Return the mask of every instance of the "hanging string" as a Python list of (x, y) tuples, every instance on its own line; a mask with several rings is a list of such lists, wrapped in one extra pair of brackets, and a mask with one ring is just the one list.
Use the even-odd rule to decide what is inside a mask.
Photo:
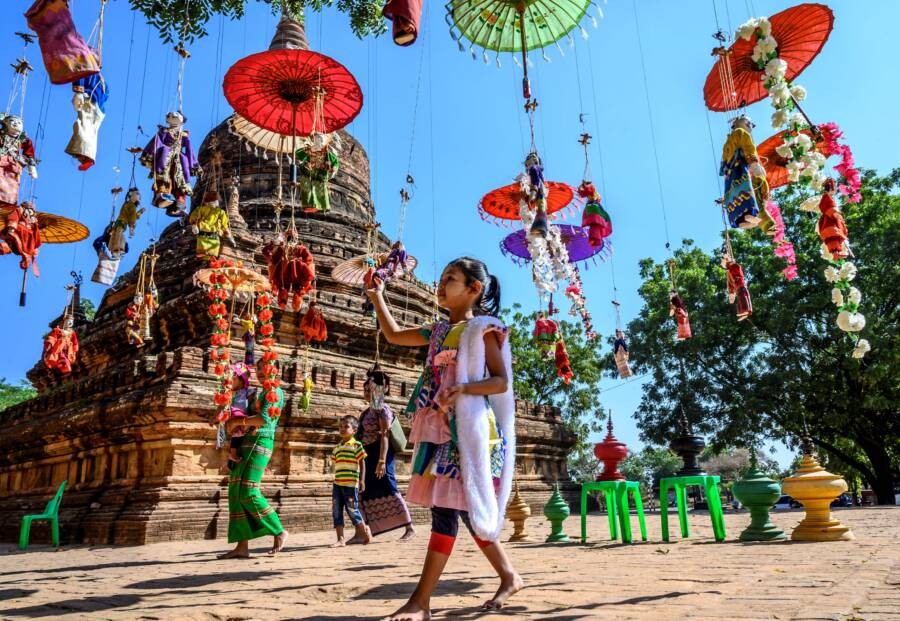
[(104, 18), (106, 5), (108, 0), (101, 0), (101, 5), (98, 17), (88, 38), (88, 43), (95, 41), (97, 44), (90, 46), (96, 48), (96, 55), (99, 63), (102, 67), (102, 60), (103, 56), (102, 52), (103, 44)]
[(22, 55), (13, 66), (14, 70), (14, 76), (6, 108), (6, 114), (9, 115), (13, 105), (18, 97), (19, 101), (19, 109), (18, 116), (24, 119), (24, 106), (29, 73), (33, 68), (27, 59), (27, 50), (28, 46), (34, 39), (34, 35), (23, 33), (17, 33), (24, 40)]
[[(79, 196), (79, 201), (77, 213), (75, 220), (80, 222), (84, 195), (86, 175), (81, 175), (81, 186)], [(72, 269), (74, 271), (78, 249), (81, 244), (72, 244), (73, 248), (72, 259)]]
[(221, 77), (224, 40), (224, 14), (220, 16), (218, 32), (218, 36), (216, 44), (216, 61), (214, 70), (212, 74), (212, 83), (210, 92), (215, 93), (214, 102), (210, 109), (210, 127), (215, 127), (215, 122), (219, 117), (220, 93), (219, 86), (221, 83)]
[[(50, 109), (50, 102), (54, 92), (52, 88), (47, 75), (45, 73), (41, 97), (41, 102), (38, 115), (38, 124), (34, 134), (34, 140), (36, 155), (42, 153), (46, 135), (45, 129)], [(27, 175), (29, 200), (34, 201), (38, 180), (34, 179)]]
[(430, 33), (426, 31), (425, 35), (428, 40), (428, 72), (429, 76), (428, 85), (429, 115), (429, 153), (431, 180), (432, 186), (431, 190), (432, 214), (432, 246), (433, 256), (432, 265), (433, 271), (435, 316), (437, 314), (436, 310), (437, 300), (436, 296), (438, 276), (437, 269), (437, 253), (436, 196), (437, 195), (436, 184), (434, 146), (434, 123), (433, 76), (433, 46)]
[(191, 0), (186, 0), (185, 7), (185, 21), (181, 39), (174, 49), (180, 58), (176, 90), (177, 94), (177, 110), (183, 114), (183, 87), (186, 61), (191, 55), (185, 47), (185, 43), (190, 26), (190, 10)]
[[(120, 136), (116, 164), (114, 168), (116, 175), (116, 180), (115, 185), (118, 186), (118, 180), (121, 169), (121, 158), (124, 147), (124, 137), (127, 105), (130, 100), (129, 98), (130, 80), (132, 71), (132, 62), (134, 43), (134, 36), (137, 12), (133, 12), (133, 16), (129, 39), (130, 40), (128, 57), (126, 78), (122, 106), (122, 119), (120, 127)], [(134, 163), (135, 157), (133, 156), (131, 179), (129, 187), (134, 187), (135, 171), (135, 167)]]
[[(588, 67), (591, 86), (593, 107), (594, 111), (595, 132), (598, 136), (601, 134), (599, 125), (600, 119), (597, 103), (598, 100), (594, 75), (593, 60), (593, 52), (589, 43), (588, 50)], [(601, 142), (601, 140), (596, 141), (598, 157), (598, 162), (600, 167), (601, 189), (602, 195), (605, 197), (607, 193), (606, 184), (605, 165), (604, 165)]]
[(661, 169), (653, 120), (651, 102), (646, 71), (642, 41), (636, 5), (636, 0), (632, 0), (632, 5), (636, 29), (642, 75), (652, 142), (654, 157), (656, 168), (659, 193), (667, 250), (671, 253), (671, 247), (663, 187), (662, 182)]

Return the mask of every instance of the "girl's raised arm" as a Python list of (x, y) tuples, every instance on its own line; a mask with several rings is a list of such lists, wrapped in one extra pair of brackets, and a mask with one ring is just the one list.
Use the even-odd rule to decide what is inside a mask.
[(372, 286), (366, 292), (374, 307), (379, 324), (386, 340), (391, 344), (405, 346), (428, 346), (429, 340), (416, 328), (401, 329), (393, 317), (387, 305), (383, 295), (384, 283), (377, 278), (373, 278)]

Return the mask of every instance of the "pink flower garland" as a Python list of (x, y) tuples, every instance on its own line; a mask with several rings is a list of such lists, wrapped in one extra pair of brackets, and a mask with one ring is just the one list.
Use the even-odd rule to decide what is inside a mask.
[(854, 204), (860, 202), (861, 198), (860, 190), (861, 182), (859, 170), (855, 166), (853, 155), (849, 146), (845, 144), (839, 144), (838, 140), (843, 137), (843, 132), (835, 121), (820, 125), (825, 141), (823, 151), (829, 153), (841, 156), (842, 161), (834, 167), (837, 172), (846, 179), (846, 184), (838, 184), (838, 191), (847, 197), (847, 202)]
[(768, 200), (766, 206), (766, 210), (774, 220), (775, 234), (773, 238), (774, 246), (774, 254), (786, 260), (788, 266), (782, 270), (785, 277), (788, 281), (794, 280), (797, 276), (796, 258), (793, 244), (785, 238), (785, 227), (780, 209), (774, 201)]

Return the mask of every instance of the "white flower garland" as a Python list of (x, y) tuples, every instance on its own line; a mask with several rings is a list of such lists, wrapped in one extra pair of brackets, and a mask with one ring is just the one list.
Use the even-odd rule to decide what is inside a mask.
[(826, 178), (824, 171), (825, 159), (815, 148), (815, 143), (802, 131), (810, 127), (805, 118), (796, 108), (795, 103), (806, 98), (807, 93), (804, 87), (790, 83), (785, 79), (789, 63), (778, 57), (778, 44), (771, 31), (771, 24), (766, 17), (750, 19), (736, 30), (735, 37), (750, 41), (755, 34), (757, 38), (751, 57), (759, 69), (764, 71), (764, 86), (769, 94), (771, 103), (775, 111), (771, 117), (773, 129), (785, 128), (784, 142), (775, 151), (787, 161), (786, 168), (790, 182), (801, 182), (819, 192)]

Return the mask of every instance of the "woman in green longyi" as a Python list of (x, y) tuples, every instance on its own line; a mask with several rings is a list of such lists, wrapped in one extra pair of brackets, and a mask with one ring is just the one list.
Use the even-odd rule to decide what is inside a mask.
[(246, 418), (231, 418), (225, 423), (229, 436), (234, 426), (241, 424), (256, 429), (247, 434), (240, 449), (241, 460), (231, 471), (228, 488), (228, 507), (229, 513), (228, 542), (237, 544), (233, 550), (217, 557), (220, 559), (249, 558), (249, 539), (270, 535), (274, 536), (273, 547), (268, 554), (275, 554), (283, 549), (288, 533), (283, 527), (275, 510), (261, 494), (260, 482), (273, 451), (275, 432), (279, 417), (269, 415), (269, 410), (276, 406), (279, 412), (284, 404), (284, 394), (282, 388), (274, 388), (278, 402), (267, 403), (264, 390), (258, 390), (253, 406), (254, 415)]

